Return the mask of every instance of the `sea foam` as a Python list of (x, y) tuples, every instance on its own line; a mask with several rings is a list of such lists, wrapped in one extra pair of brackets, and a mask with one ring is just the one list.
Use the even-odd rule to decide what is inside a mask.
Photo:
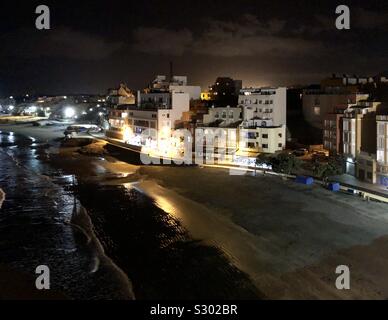
[(5, 199), (5, 193), (0, 187), (0, 210), (1, 208), (3, 203)]

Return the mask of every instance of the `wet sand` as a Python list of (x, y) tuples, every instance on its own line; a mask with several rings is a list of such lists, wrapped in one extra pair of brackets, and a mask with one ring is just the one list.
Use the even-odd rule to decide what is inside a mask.
[[(107, 185), (124, 184), (129, 190), (133, 188), (153, 198), (157, 206), (177, 219), (193, 238), (220, 249), (236, 267), (247, 275), (263, 297), (273, 299), (387, 299), (388, 284), (378, 279), (388, 277), (388, 252), (384, 249), (388, 244), (387, 238), (388, 230), (388, 211), (385, 204), (366, 202), (356, 197), (331, 193), (318, 186), (312, 188), (299, 185), (275, 177), (229, 176), (227, 171), (195, 168), (163, 167), (140, 167), (124, 163), (107, 157), (108, 161), (93, 161), (96, 172), (112, 173), (112, 179), (99, 182)], [(343, 264), (350, 266), (354, 278), (351, 291), (338, 291), (335, 287), (335, 268)], [(380, 269), (377, 278), (372, 271), (375, 267)]]
[[(256, 297), (274, 299), (388, 299), (388, 293), (388, 260), (388, 207), (384, 204), (364, 201), (349, 195), (331, 193), (318, 186), (307, 187), (273, 177), (229, 176), (227, 170), (171, 167), (142, 167), (124, 163), (110, 156), (96, 151), (97, 157), (89, 156), (88, 160), (75, 149), (58, 150), (59, 165), (73, 171), (91, 185), (112, 186), (123, 186), (128, 192), (139, 191), (152, 198), (157, 206), (180, 223), (187, 232), (186, 238), (198, 239), (203, 243), (219, 249), (242, 273), (243, 279), (251, 281), (257, 289)], [(338, 291), (335, 287), (335, 270), (338, 265), (349, 265), (351, 272), (351, 291)], [(96, 148), (104, 149), (102, 144)]]

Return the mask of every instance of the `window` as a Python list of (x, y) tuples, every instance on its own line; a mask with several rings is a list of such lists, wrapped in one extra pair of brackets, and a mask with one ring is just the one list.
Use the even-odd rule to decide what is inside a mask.
[(282, 133), (279, 133), (278, 137), (279, 135), (279, 138), (282, 138)]
[(385, 125), (383, 124), (379, 124), (378, 130), (378, 134), (380, 135), (384, 135), (385, 131), (384, 133), (384, 129)]
[(264, 139), (268, 139), (268, 134), (263, 134), (262, 137)]
[(253, 143), (249, 142), (248, 144), (247, 142), (247, 148), (255, 148), (255, 143)]
[(280, 143), (278, 145), (279, 148), (282, 148), (284, 146), (282, 145), (284, 144)]
[(219, 118), (219, 114), (218, 111), (215, 115), (215, 118), (218, 119)]
[(368, 180), (372, 180), (373, 178), (373, 176), (371, 172), (367, 172), (367, 178)]
[(343, 129), (344, 131), (348, 131), (349, 129), (348, 121), (343, 121)]
[(260, 99), (259, 104), (262, 104), (262, 100), (261, 101)]
[(264, 149), (268, 149), (268, 144), (263, 144), (262, 147)]
[(378, 146), (377, 146), (379, 150), (384, 150), (384, 138), (378, 138)]

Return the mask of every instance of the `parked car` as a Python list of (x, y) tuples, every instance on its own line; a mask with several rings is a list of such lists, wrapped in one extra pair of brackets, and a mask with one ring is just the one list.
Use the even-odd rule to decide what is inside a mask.
[(298, 149), (294, 151), (293, 150), (293, 155), (298, 156), (296, 157), (301, 157), (306, 155), (308, 154), (308, 150), (304, 148), (299, 148), (301, 149)]

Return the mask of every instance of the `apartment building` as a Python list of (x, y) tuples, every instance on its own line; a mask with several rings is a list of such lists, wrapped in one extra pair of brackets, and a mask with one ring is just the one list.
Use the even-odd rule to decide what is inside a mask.
[(135, 145), (149, 145), (154, 147), (162, 141), (170, 138), (175, 127), (181, 120), (184, 113), (190, 111), (190, 97), (188, 93), (166, 92), (164, 93), (157, 92), (153, 93), (138, 93), (138, 101), (136, 105), (128, 105), (117, 108), (111, 110), (109, 118), (110, 128), (108, 135)]
[(327, 114), (324, 118), (323, 129), (323, 143), (324, 149), (329, 150), (330, 155), (343, 154), (343, 112), (341, 113), (331, 113)]
[(381, 102), (362, 101), (355, 105), (351, 105), (344, 111), (343, 122), (343, 153), (346, 159), (346, 173), (353, 175), (363, 180), (373, 183), (377, 182), (376, 181), (375, 163), (376, 159), (376, 111)]
[(303, 113), (306, 121), (311, 125), (316, 128), (323, 129), (323, 122), (325, 118), (329, 113), (333, 113), (337, 110), (343, 110), (347, 108), (349, 104), (356, 104), (360, 101), (368, 99), (369, 95), (360, 93), (348, 93), (342, 91), (325, 89), (326, 90), (304, 90), (303, 95)]
[(388, 187), (388, 115), (377, 115), (376, 119), (377, 121), (377, 175), (376, 179), (378, 184)]
[(242, 107), (213, 107), (208, 109), (208, 114), (204, 115), (203, 122), (206, 127), (212, 124), (217, 124), (217, 126), (225, 127), (230, 125), (234, 123), (241, 122), (243, 118)]
[(241, 152), (274, 153), (284, 150), (286, 146), (287, 101), (287, 88), (247, 88), (242, 90), (239, 99), (239, 104), (243, 111), (243, 121), (240, 127), (241, 132), (240, 137), (241, 137), (239, 147)]

